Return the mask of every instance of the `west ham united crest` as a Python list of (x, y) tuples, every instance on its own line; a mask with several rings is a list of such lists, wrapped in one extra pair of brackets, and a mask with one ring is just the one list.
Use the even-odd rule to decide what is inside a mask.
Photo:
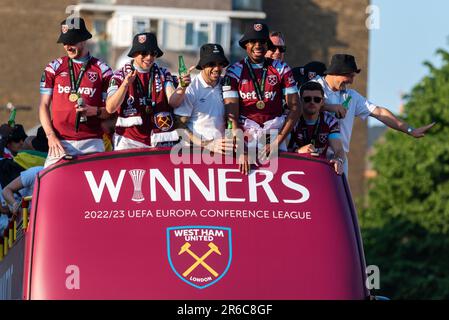
[(95, 82), (98, 78), (98, 74), (95, 72), (89, 72), (91, 71), (87, 72), (88, 79), (92, 82)]
[(225, 276), (230, 266), (232, 258), (231, 228), (212, 226), (180, 226), (167, 228), (167, 244), (168, 258), (171, 268), (180, 279), (192, 286), (199, 289), (203, 289), (216, 283)]

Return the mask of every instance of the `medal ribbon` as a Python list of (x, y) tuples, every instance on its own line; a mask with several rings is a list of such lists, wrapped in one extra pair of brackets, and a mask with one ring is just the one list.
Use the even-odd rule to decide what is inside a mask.
[(88, 57), (87, 61), (83, 63), (82, 67), (81, 67), (79, 75), (77, 80), (75, 80), (75, 75), (73, 67), (73, 63), (72, 59), (69, 59), (69, 67), (71, 86), (71, 93), (73, 93), (77, 94), (80, 84), (88, 65), (90, 61), (90, 57)]
[[(320, 121), (320, 117), (319, 115), (316, 123), (312, 136), (310, 140), (310, 144), (311, 144), (315, 147), (317, 146), (315, 145), (316, 141), (317, 137), (318, 139)], [(309, 140), (308, 136), (308, 132), (307, 125), (303, 117), (301, 117), (301, 119), (304, 124), (303, 129), (304, 141), (304, 145), (306, 145), (308, 140)]]
[[(150, 73), (148, 87), (148, 92), (147, 96), (145, 95), (143, 85), (140, 80), (138, 76), (136, 76), (136, 80), (137, 90), (140, 96), (146, 97), (145, 98), (145, 100), (146, 112), (150, 112), (148, 108), (150, 104), (152, 108), (153, 107), (155, 106), (155, 101), (154, 103), (152, 99), (154, 75), (154, 65), (150, 68)], [(131, 65), (133, 66), (133, 62)], [(134, 66), (132, 69), (134, 70)]]
[(248, 67), (250, 75), (251, 80), (255, 88), (256, 93), (259, 100), (259, 101), (263, 101), (264, 100), (264, 96), (265, 82), (268, 68), (266, 64), (266, 60), (264, 61), (263, 72), (261, 82), (259, 87), (259, 82), (258, 82), (253, 69), (250, 63), (246, 57), (245, 62)]

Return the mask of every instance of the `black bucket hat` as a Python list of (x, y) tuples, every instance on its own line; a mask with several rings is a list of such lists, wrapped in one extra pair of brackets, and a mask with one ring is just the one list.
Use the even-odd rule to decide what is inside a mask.
[(7, 138), (7, 143), (12, 142), (10, 141), (18, 142), (22, 140), (24, 141), (27, 137), (27, 136), (23, 127), (21, 124), (16, 124), (12, 129)]
[(129, 57), (133, 57), (135, 53), (142, 52), (156, 52), (156, 57), (158, 58), (162, 56), (163, 55), (163, 51), (158, 47), (156, 35), (154, 33), (150, 33), (146, 32), (148, 33), (140, 33), (135, 35), (133, 40), (133, 44), (131, 49), (128, 54)]
[(355, 57), (351, 55), (345, 54), (336, 54), (332, 57), (330, 66), (329, 67), (327, 71), (326, 69), (325, 75), (340, 75), (347, 74), (355, 72), (356, 73), (360, 73), (361, 69), (358, 68), (355, 61)]
[(299, 86), (311, 80), (317, 76), (323, 76), (325, 73), (326, 69), (326, 65), (322, 62), (317, 61), (313, 61), (308, 63), (302, 67), (296, 67), (292, 69), (293, 75)]
[(87, 29), (83, 18), (75, 18), (71, 19), (66, 19), (61, 22), (61, 32), (59, 37), (56, 43), (60, 43), (72, 45), (92, 38), (91, 33)]
[(196, 67), (196, 69), (201, 70), (207, 65), (210, 63), (221, 63), (225, 67), (229, 65), (229, 62), (224, 53), (224, 51), (221, 45), (217, 44), (204, 44), (200, 49), (200, 59)]
[(239, 41), (239, 45), (243, 48), (246, 49), (246, 43), (250, 41), (251, 40), (260, 40), (265, 41), (269, 44), (268, 45), (269, 48), (273, 46), (269, 36), (269, 29), (267, 25), (263, 23), (259, 23), (257, 22), (250, 25), (248, 25), (243, 36), (242, 37)]

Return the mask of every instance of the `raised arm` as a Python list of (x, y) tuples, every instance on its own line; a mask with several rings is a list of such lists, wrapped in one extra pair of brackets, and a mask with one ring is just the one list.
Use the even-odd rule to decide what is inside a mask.
[(392, 112), (387, 109), (383, 107), (377, 107), (372, 111), (370, 115), (383, 123), (389, 127), (398, 131), (400, 131), (410, 135), (416, 138), (424, 137), (425, 133), (431, 128), (435, 125), (435, 122), (419, 128), (414, 128), (412, 127), (404, 121), (396, 117)]
[[(191, 82), (191, 77), (190, 73), (195, 69), (195, 66), (193, 66), (189, 68), (188, 73), (182, 76), (182, 80), (186, 85), (185, 87), (181, 87), (180, 84), (175, 90), (174, 86), (168, 86), (166, 89), (166, 93), (169, 104), (172, 108), (176, 108), (180, 106), (182, 103), (184, 99), (186, 90), (188, 86)], [(181, 81), (178, 82), (181, 83)]]
[(128, 88), (134, 81), (137, 75), (137, 71), (135, 70), (133, 71), (128, 73), (122, 83), (116, 91), (112, 95), (107, 97), (106, 104), (106, 111), (110, 114), (111, 114), (117, 111), (120, 106), (123, 102), (127, 92)]

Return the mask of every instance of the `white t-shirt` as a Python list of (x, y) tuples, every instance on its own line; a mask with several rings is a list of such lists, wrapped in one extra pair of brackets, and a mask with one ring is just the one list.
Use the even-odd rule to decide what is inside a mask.
[(225, 116), (224, 105), (222, 94), (222, 87), (220, 83), (213, 87), (207, 84), (200, 73), (199, 75), (194, 78), (186, 90), (184, 101), (179, 107), (174, 109), (174, 113), (179, 116), (185, 116), (190, 117), (187, 126), (195, 135), (202, 136), (204, 140), (208, 141), (218, 138), (224, 137), (225, 123), (224, 114)]
[(353, 126), (355, 117), (357, 116), (364, 120), (376, 109), (376, 106), (370, 102), (356, 91), (352, 89), (333, 91), (329, 86), (323, 77), (317, 76), (312, 80), (322, 84), (324, 91), (325, 104), (342, 104), (348, 96), (352, 96), (345, 118), (339, 120), (341, 138), (344, 151), (348, 154)]

